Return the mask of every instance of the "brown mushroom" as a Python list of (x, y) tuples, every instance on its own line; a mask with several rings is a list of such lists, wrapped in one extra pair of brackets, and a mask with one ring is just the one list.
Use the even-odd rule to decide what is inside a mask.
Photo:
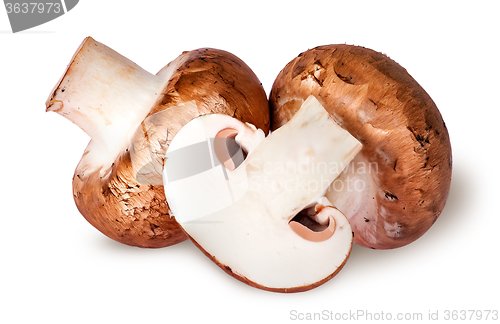
[(354, 233), (354, 242), (363, 246), (378, 249), (388, 249), (403, 246), (422, 236), (437, 219), (444, 207), (450, 188), (452, 165), (451, 147), (448, 133), (441, 115), (431, 98), (404, 68), (383, 54), (362, 47), (346, 45), (328, 45), (315, 48), (302, 53), (288, 64), (279, 74), (273, 85), (270, 97), (272, 129), (276, 129), (288, 122), (308, 96), (313, 95), (321, 102), (332, 118), (364, 145), (362, 150), (330, 187), (326, 196), (333, 204), (348, 217)]
[(47, 111), (55, 111), (80, 127), (92, 138), (73, 176), (73, 191), (76, 204), (83, 216), (102, 233), (119, 242), (134, 246), (156, 248), (175, 244), (187, 238), (175, 220), (169, 216), (169, 208), (165, 200), (162, 177), (163, 161), (167, 147), (181, 127), (197, 116), (214, 113), (225, 114), (255, 125), (265, 131), (269, 130), (269, 111), (265, 92), (259, 80), (247, 65), (234, 55), (221, 50), (206, 48), (185, 52), (154, 76), (111, 49), (89, 37), (85, 39), (75, 54), (66, 71), (46, 102)]

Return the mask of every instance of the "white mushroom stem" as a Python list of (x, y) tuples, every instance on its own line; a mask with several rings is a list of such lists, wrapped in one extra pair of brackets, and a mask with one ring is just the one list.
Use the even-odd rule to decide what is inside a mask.
[(56, 112), (73, 122), (86, 132), (92, 138), (84, 158), (94, 168), (109, 166), (120, 152), (127, 144), (137, 128), (148, 114), (164, 88), (176, 64), (172, 64), (157, 75), (153, 75), (123, 56), (106, 46), (87, 36), (76, 52), (61, 79), (57, 84), (46, 103), (47, 110)]
[[(361, 149), (361, 144), (331, 119), (326, 111), (314, 97), (309, 97), (291, 121), (261, 141), (253, 140), (259, 136), (238, 121), (233, 121), (234, 125), (229, 125), (230, 117), (215, 115), (203, 116), (195, 119), (182, 128), (171, 143), (166, 155), (164, 178), (166, 196), (173, 215), (195, 242), (218, 262), (236, 276), (273, 290), (314, 285), (335, 273), (344, 263), (350, 251), (352, 240), (352, 233), (348, 222), (344, 215), (332, 207), (323, 195), (328, 187)], [(243, 164), (232, 171), (224, 168), (223, 160), (215, 163), (208, 153), (201, 154), (212, 139), (221, 131), (230, 127), (237, 131), (236, 140), (249, 154)], [(293, 221), (294, 217), (306, 207), (314, 207), (317, 220), (325, 224), (325, 229), (318, 232), (303, 228), (303, 224)], [(253, 149), (248, 149), (248, 142), (253, 143)], [(198, 197), (195, 204), (192, 197)]]

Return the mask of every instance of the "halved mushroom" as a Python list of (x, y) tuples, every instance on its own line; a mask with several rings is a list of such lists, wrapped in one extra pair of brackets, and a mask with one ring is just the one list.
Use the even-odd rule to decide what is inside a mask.
[(293, 116), (306, 98), (311, 95), (316, 96), (334, 120), (363, 144), (363, 149), (331, 186), (327, 194), (328, 199), (348, 217), (354, 232), (354, 242), (364, 246), (379, 249), (397, 248), (414, 241), (426, 232), (436, 220), (444, 207), (450, 188), (452, 164), (451, 146), (446, 126), (434, 102), (415, 80), (398, 64), (381, 53), (361, 47), (345, 45), (329, 45), (315, 48), (302, 53), (288, 64), (279, 74), (273, 85), (270, 97), (273, 130), (283, 127)]
[[(196, 116), (213, 113), (225, 114), (256, 125), (266, 131), (269, 127), (269, 113), (266, 95), (258, 79), (248, 66), (237, 57), (225, 51), (205, 48), (183, 53), (154, 76), (111, 49), (89, 37), (85, 39), (75, 54), (66, 71), (46, 102), (47, 111), (55, 111), (81, 127), (91, 138), (73, 177), (73, 191), (76, 204), (83, 216), (95, 227), (110, 238), (128, 245), (156, 248), (171, 245), (184, 240), (186, 236), (175, 221), (169, 217), (169, 209), (165, 200), (162, 178), (163, 160), (166, 149), (180, 128)], [(192, 199), (196, 202), (197, 197), (191, 194)]]
[[(361, 148), (361, 144), (332, 120), (324, 109), (314, 97), (309, 97), (291, 121), (265, 138), (263, 132), (227, 116), (219, 115), (209, 115), (196, 118), (184, 126), (178, 133), (167, 150), (164, 167), (164, 177), (166, 197), (174, 217), (197, 246), (227, 273), (249, 285), (266, 290), (281, 292), (296, 292), (311, 289), (331, 279), (342, 268), (350, 253), (352, 242), (352, 232), (346, 217), (331, 205), (324, 196), (325, 191)], [(227, 162), (235, 156), (247, 156), (242, 163)], [(202, 197), (194, 203), (191, 197)], [(239, 147), (234, 149), (232, 139)]]

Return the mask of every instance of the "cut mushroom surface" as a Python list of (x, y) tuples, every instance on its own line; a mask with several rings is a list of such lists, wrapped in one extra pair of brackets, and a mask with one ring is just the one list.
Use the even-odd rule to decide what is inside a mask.
[(265, 131), (269, 130), (269, 112), (267, 98), (261, 83), (248, 66), (234, 55), (221, 50), (206, 48), (185, 52), (154, 75), (146, 71), (133, 62), (106, 46), (88, 37), (83, 42), (76, 52), (63, 76), (54, 89), (46, 103), (47, 110), (56, 112), (78, 125), (91, 137), (73, 178), (73, 192), (76, 205), (83, 216), (95, 227), (110, 238), (122, 243), (135, 246), (156, 248), (175, 244), (187, 238), (178, 224), (169, 215), (169, 208), (165, 200), (162, 177), (163, 160), (167, 147), (181, 127), (197, 116), (213, 113), (224, 114), (255, 125)]
[[(289, 224), (293, 231), (304, 239), (314, 242), (319, 242), (327, 240), (334, 234), (336, 227), (335, 219), (344, 216), (339, 210), (331, 206), (325, 206), (317, 204), (315, 208), (318, 212), (310, 216), (306, 214), (300, 213), (289, 222)], [(321, 224), (317, 219), (322, 219)]]
[[(286, 125), (264, 138), (264, 133), (227, 116), (213, 115), (198, 117), (182, 128), (172, 142), (166, 153), (164, 172), (165, 193), (174, 217), (197, 246), (225, 271), (243, 282), (262, 289), (283, 292), (304, 291), (318, 286), (331, 278), (341, 269), (349, 255), (352, 244), (352, 233), (349, 223), (343, 214), (332, 207), (324, 197), (325, 191), (362, 147), (358, 141), (334, 122), (315, 98), (306, 100), (294, 118)], [(233, 170), (227, 169), (222, 161), (216, 161), (216, 154), (211, 153), (210, 142), (222, 130), (232, 127), (237, 133), (235, 140), (248, 154), (242, 164)], [(297, 220), (295, 216), (305, 209), (306, 215), (311, 208), (311, 221), (326, 225), (319, 228), (305, 228), (308, 224)], [(191, 196), (203, 196), (204, 200), (193, 203)], [(184, 161), (197, 161), (189, 165)]]
[(445, 124), (439, 111), (430, 97), (405, 69), (385, 55), (363, 47), (346, 45), (328, 45), (311, 49), (302, 53), (288, 64), (278, 75), (271, 90), (270, 103), (273, 123), (272, 130), (278, 129), (290, 121), (301, 105), (310, 95), (314, 95), (326, 109), (331, 117), (364, 145), (362, 150), (330, 187), (326, 195), (333, 204), (348, 217), (354, 233), (354, 243), (377, 249), (397, 248), (413, 242), (425, 233), (437, 219), (444, 207), (450, 189), (452, 165), (451, 144)]

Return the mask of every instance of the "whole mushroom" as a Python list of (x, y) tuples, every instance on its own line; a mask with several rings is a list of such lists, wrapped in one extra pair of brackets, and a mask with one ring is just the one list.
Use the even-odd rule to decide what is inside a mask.
[(363, 148), (338, 178), (331, 185), (326, 196), (335, 206), (347, 216), (354, 233), (354, 242), (363, 246), (378, 249), (387, 249), (401, 247), (414, 241), (424, 234), (436, 220), (445, 206), (450, 187), (452, 170), (452, 153), (448, 132), (440, 112), (430, 97), (405, 69), (385, 55), (363, 47), (347, 45), (328, 45), (314, 48), (304, 52), (287, 64), (277, 77), (273, 85), (270, 96), (272, 130), (278, 129), (289, 121), (307, 97), (313, 95), (319, 100), (333, 119), (363, 144)]
[[(196, 116), (215, 113), (228, 115), (253, 124), (267, 132), (269, 128), (269, 110), (266, 95), (259, 80), (247, 65), (237, 57), (222, 50), (203, 48), (183, 53), (154, 76), (108, 47), (88, 37), (80, 45), (66, 71), (47, 100), (47, 111), (57, 112), (82, 128), (92, 138), (73, 176), (73, 194), (78, 209), (88, 222), (110, 238), (128, 245), (153, 248), (163, 247), (184, 241), (187, 237), (174, 219), (169, 216), (170, 211), (165, 199), (162, 178), (163, 161), (166, 150), (180, 128)], [(191, 197), (195, 203), (197, 197)]]

